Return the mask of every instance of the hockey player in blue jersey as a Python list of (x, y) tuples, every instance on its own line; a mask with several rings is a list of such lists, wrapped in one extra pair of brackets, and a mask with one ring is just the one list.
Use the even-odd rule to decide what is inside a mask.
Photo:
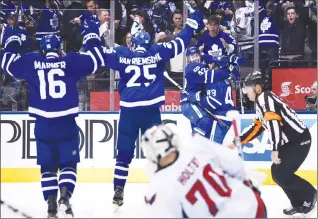
[[(240, 57), (234, 55), (229, 58), (225, 57), (217, 58), (205, 55), (201, 56), (199, 51), (196, 47), (192, 47), (187, 50), (188, 65), (185, 70), (185, 81), (184, 88), (187, 93), (183, 92), (181, 94), (181, 102), (183, 115), (190, 120), (193, 132), (198, 133), (208, 138), (212, 141), (222, 144), (225, 136), (226, 135), (231, 124), (232, 123), (225, 118), (226, 111), (234, 109), (234, 107), (231, 90), (228, 80), (237, 80), (239, 77), (238, 71), (233, 66), (229, 65), (229, 62), (235, 65), (243, 64)], [(203, 108), (207, 109), (221, 119), (222, 123), (218, 122), (207, 113)], [(207, 64), (212, 65), (212, 69), (207, 68)], [(200, 62), (204, 60), (206, 64)]]
[[(36, 118), (34, 133), (36, 141), (37, 153), (37, 164), (40, 165), (41, 177), (41, 184), (44, 198), (48, 205), (48, 218), (57, 218), (58, 203), (62, 213), (67, 217), (73, 217), (73, 212), (69, 201), (75, 189), (77, 174), (77, 163), (80, 162), (79, 149), (79, 129), (74, 118), (78, 116), (78, 99), (77, 82), (83, 77), (95, 72), (97, 68), (104, 61), (98, 57), (103, 56), (97, 52), (102, 50), (93, 48), (85, 54), (81, 54), (72, 52), (63, 57), (59, 57), (60, 42), (56, 35), (48, 35), (43, 38), (41, 42), (41, 46), (42, 52), (35, 52), (26, 54), (21, 56), (17, 53), (17, 49), (21, 46), (21, 40), (18, 34), (12, 33), (7, 42), (1, 58), (1, 67), (5, 73), (9, 74), (14, 77), (26, 80), (29, 86), (29, 115)], [(89, 38), (84, 36), (85, 44), (87, 49), (89, 44), (95, 45), (97, 38)], [(98, 29), (97, 27), (92, 35), (98, 35)], [(57, 203), (58, 189), (60, 192), (60, 198)], [(57, 173), (59, 169), (60, 174), (58, 179)], [(87, 31), (85, 34), (90, 35)]]
[(124, 188), (128, 174), (129, 166), (134, 156), (135, 143), (139, 134), (140, 129), (143, 134), (148, 128), (161, 123), (161, 119), (159, 107), (164, 104), (165, 99), (164, 88), (164, 77), (163, 73), (165, 68), (166, 62), (185, 51), (189, 44), (195, 30), (204, 29), (203, 16), (198, 10), (192, 14), (190, 14), (183, 31), (178, 34), (174, 40), (165, 43), (152, 45), (149, 34), (142, 31), (133, 35), (131, 43), (133, 49), (131, 50), (124, 46), (116, 47), (114, 50), (110, 49), (106, 50), (104, 55), (105, 59), (105, 65), (120, 72), (120, 79), (118, 88), (120, 95), (120, 113), (117, 148), (116, 163), (114, 177), (114, 186), (115, 194), (113, 199), (113, 203), (116, 208), (123, 205), (123, 198)]

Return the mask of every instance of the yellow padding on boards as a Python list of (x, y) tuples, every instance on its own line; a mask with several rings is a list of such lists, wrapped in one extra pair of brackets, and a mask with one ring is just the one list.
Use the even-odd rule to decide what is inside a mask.
[[(1, 168), (1, 182), (4, 183), (27, 182), (40, 182), (40, 172), (39, 168)], [(113, 183), (113, 178), (114, 168), (78, 168), (78, 174), (77, 181), (80, 182), (109, 183)], [(144, 169), (142, 168), (131, 168), (129, 173), (128, 180), (129, 183), (149, 183), (148, 179)], [(305, 179), (309, 181), (312, 185), (317, 185), (317, 170), (300, 170), (295, 173)], [(272, 180), (270, 170), (268, 169), (255, 169), (267, 174), (267, 178), (264, 183), (266, 185), (275, 185), (275, 182)]]

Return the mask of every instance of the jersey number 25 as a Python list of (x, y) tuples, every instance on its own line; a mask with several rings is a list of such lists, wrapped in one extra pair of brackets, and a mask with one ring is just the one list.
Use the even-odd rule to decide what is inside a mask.
[[(207, 164), (204, 168), (203, 172), (203, 176), (204, 178), (215, 191), (222, 197), (230, 197), (232, 191), (229, 187), (224, 176), (217, 173), (213, 170), (210, 164)], [(209, 209), (210, 213), (214, 216), (217, 214), (218, 210), (215, 203), (211, 198), (208, 193), (201, 180), (197, 180), (189, 191), (186, 196), (186, 199), (193, 205), (197, 202), (198, 198), (196, 195), (198, 191), (199, 195), (200, 194), (206, 203)], [(222, 186), (218, 184), (219, 183), (215, 181), (214, 177), (218, 177), (220, 182), (222, 183)]]
[[(152, 82), (156, 79), (156, 75), (150, 74), (150, 69), (154, 69), (158, 67), (157, 66), (156, 64), (150, 64), (148, 65), (139, 66), (133, 65), (127, 66), (125, 70), (125, 73), (131, 73), (133, 72), (134, 74), (127, 83), (126, 86), (129, 87), (134, 87), (141, 86), (141, 83), (138, 83), (136, 82), (141, 76), (143, 72), (143, 76), (148, 80)], [(144, 84), (147, 88), (150, 84), (150, 82), (145, 82)]]

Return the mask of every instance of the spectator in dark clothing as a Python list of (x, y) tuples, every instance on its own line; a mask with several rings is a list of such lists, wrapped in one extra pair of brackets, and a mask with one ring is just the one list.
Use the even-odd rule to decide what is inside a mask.
[(181, 12), (177, 9), (173, 14), (172, 21), (173, 19), (173, 24), (169, 24), (167, 29), (170, 33), (175, 34), (177, 34), (181, 32), (183, 28), (183, 16)]
[(149, 16), (146, 12), (142, 10), (138, 10), (135, 14), (135, 17), (138, 17), (141, 22), (141, 23), (143, 27), (144, 31), (148, 32), (151, 37), (152, 40), (154, 40), (155, 35), (155, 31), (153, 26), (150, 20)]
[(297, 7), (293, 6), (289, 6), (286, 10), (287, 16), (287, 21), (285, 21), (283, 15), (282, 17), (283, 11), (281, 10), (282, 4), (281, 0), (276, 7), (274, 18), (277, 25), (280, 31), (280, 47), (281, 45), (280, 59), (297, 60), (303, 59), (304, 55), (304, 50), (306, 34), (306, 25), (308, 22), (308, 14), (304, 13), (305, 8), (302, 6)]

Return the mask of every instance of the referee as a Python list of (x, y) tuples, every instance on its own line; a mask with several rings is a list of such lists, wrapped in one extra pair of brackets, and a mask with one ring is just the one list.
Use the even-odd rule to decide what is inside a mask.
[(288, 105), (284, 103), (273, 93), (264, 89), (264, 82), (261, 72), (255, 71), (247, 76), (244, 82), (244, 91), (251, 101), (255, 101), (257, 118), (254, 120), (253, 124), (241, 137), (242, 144), (249, 142), (261, 134), (265, 129), (269, 131), (271, 138), (272, 151), (271, 158), (273, 163), (271, 167), (271, 172), (273, 180), (282, 188), (290, 200), (292, 207), (283, 210), (283, 214), (296, 216), (298, 214), (305, 216), (310, 216), (315, 206), (317, 199), (317, 191), (309, 182), (295, 174), (295, 173), (307, 157), (311, 144), (311, 135), (308, 129), (304, 124), (297, 116), (294, 110), (290, 109)]

